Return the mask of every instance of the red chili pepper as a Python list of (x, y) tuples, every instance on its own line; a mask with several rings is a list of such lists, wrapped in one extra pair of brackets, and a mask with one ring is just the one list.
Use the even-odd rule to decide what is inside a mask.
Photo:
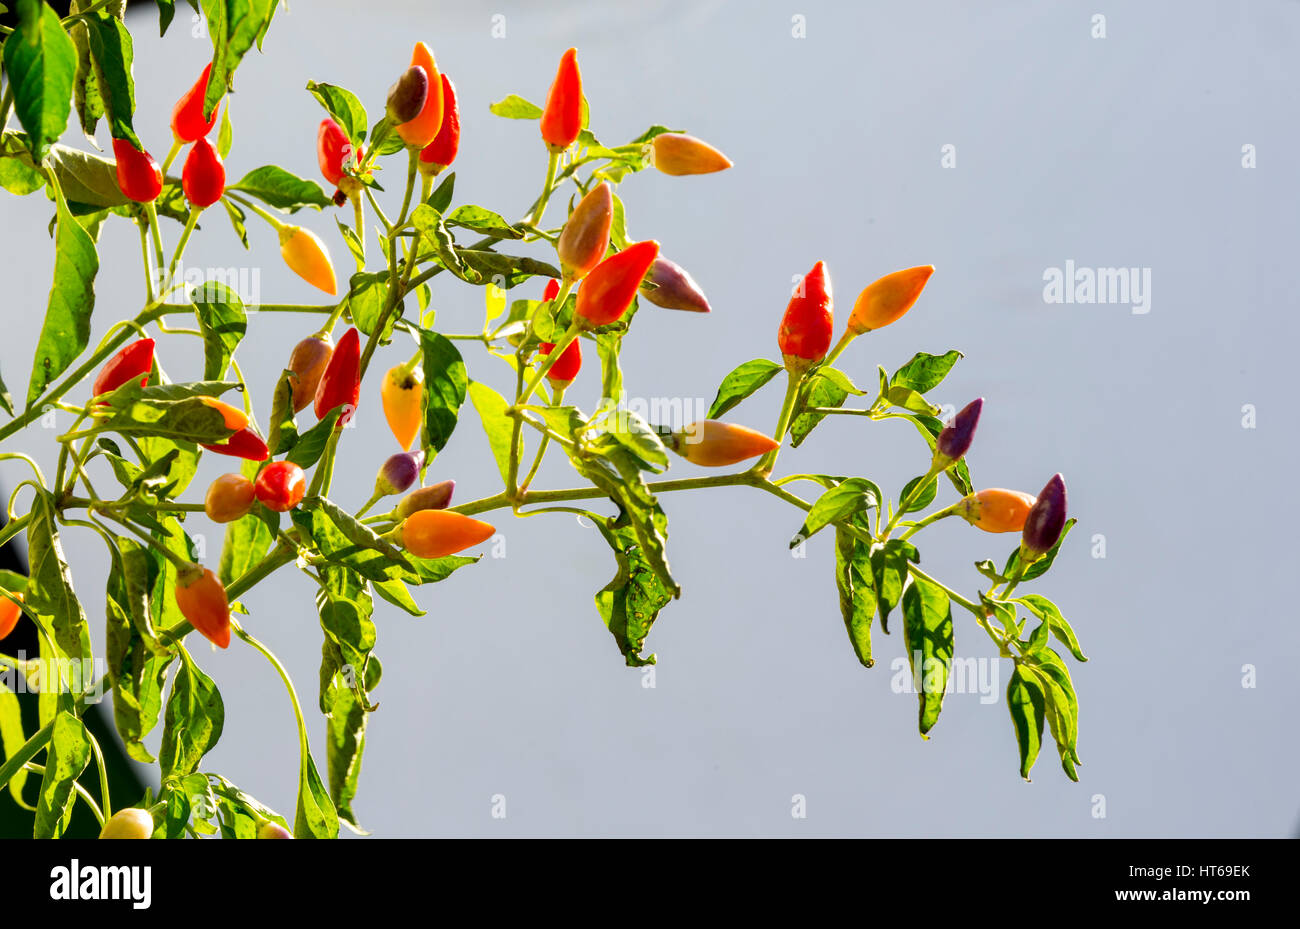
[(116, 164), (116, 178), (119, 187), (124, 196), (133, 201), (144, 203), (152, 202), (160, 195), (163, 184), (163, 177), (160, 167), (149, 153), (137, 148), (129, 141), (115, 138), (112, 143)]
[(364, 148), (354, 148), (343, 129), (331, 117), (321, 121), (318, 132), (317, 149), (319, 167), (324, 178), (337, 188), (345, 176), (345, 167), (356, 166), (364, 156)]
[(171, 119), (171, 127), (174, 138), (179, 143), (191, 143), (206, 136), (216, 125), (220, 107), (215, 107), (209, 120), (204, 120), (203, 113), (207, 86), (211, 69), (210, 62), (204, 69), (196, 83), (178, 100), (173, 109)]
[(142, 338), (124, 347), (108, 360), (97, 376), (92, 387), (92, 396), (98, 396), (113, 391), (127, 383), (137, 379), (141, 387), (145, 386), (153, 366), (155, 342), (152, 338)]
[(576, 48), (570, 48), (562, 56), (555, 79), (549, 91), (544, 111), (540, 121), (541, 134), (549, 149), (554, 152), (564, 151), (576, 140), (581, 129), (581, 114), (583, 97), (581, 77), (576, 58)]
[[(0, 640), (6, 638), (13, 630), (23, 614), (20, 606), (8, 597), (0, 597)], [(19, 601), (24, 600), (22, 591), (8, 592)]]
[(458, 152), (460, 133), (460, 120), (454, 85), (444, 72), (441, 77), (444, 106), (442, 122), (437, 135), (421, 152), (418, 165), (423, 175), (435, 176), (453, 163)]
[(269, 509), (278, 512), (286, 512), (301, 502), (306, 490), (305, 474), (300, 466), (292, 462), (282, 460), (273, 462), (265, 467), (258, 476), (255, 483), (255, 493), (258, 500)]
[(558, 298), (560, 286), (556, 279), (550, 279), (544, 289), (543, 300), (548, 302)]
[[(554, 387), (566, 387), (575, 380), (581, 369), (582, 363), (580, 340), (574, 339), (549, 369), (546, 374), (547, 378)], [(539, 350), (543, 356), (548, 356), (555, 347), (554, 343), (545, 342), (540, 345)]]
[(191, 564), (178, 575), (175, 593), (175, 601), (182, 614), (193, 628), (221, 648), (227, 648), (230, 640), (230, 617), (227, 596), (224, 587), (213, 572), (196, 564)]
[(250, 429), (245, 428), (234, 433), (225, 443), (217, 444), (202, 444), (202, 447), (215, 453), (256, 461), (265, 461), (269, 456), (269, 450), (263, 439)]
[(653, 239), (631, 244), (622, 251), (604, 260), (592, 270), (579, 289), (574, 314), (589, 328), (607, 325), (619, 319), (631, 305), (646, 274), (658, 255), (659, 243)]
[(206, 138), (201, 138), (195, 142), (185, 160), (182, 172), (182, 189), (193, 206), (203, 209), (217, 202), (224, 192), (226, 177), (224, 166), (217, 150)]
[(351, 327), (340, 339), (319, 382), (314, 400), (314, 411), (319, 421), (339, 406), (344, 408), (336, 424), (340, 429), (354, 414), (360, 397), (360, 379), (359, 375), (360, 357), (359, 332)]
[(801, 282), (798, 292), (791, 298), (781, 322), (778, 334), (778, 344), (788, 370), (802, 372), (825, 357), (830, 347), (833, 330), (833, 303), (830, 279), (824, 261), (818, 261)]

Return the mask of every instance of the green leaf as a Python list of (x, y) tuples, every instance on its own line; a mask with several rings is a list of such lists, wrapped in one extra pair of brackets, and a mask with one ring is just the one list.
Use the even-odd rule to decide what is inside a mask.
[(304, 469), (314, 466), (323, 454), (330, 436), (334, 430), (334, 425), (342, 411), (341, 407), (330, 412), (314, 426), (301, 434), (286, 458)]
[(194, 290), (191, 297), (204, 343), (204, 379), (210, 381), (223, 379), (235, 350), (244, 336), (247, 328), (247, 319), (244, 305), (238, 294), (223, 284), (210, 280)]
[[(231, 107), (228, 101), (223, 109), (218, 130), (218, 139), (216, 147), (219, 155), (223, 160), (228, 157), (233, 145), (233, 128), (230, 116)], [(229, 201), (223, 200), (223, 202), (229, 204)]]
[(1020, 667), (1025, 675), (1035, 679), (1042, 691), (1045, 705), (1045, 716), (1058, 750), (1063, 769), (1071, 781), (1078, 781), (1078, 776), (1075, 767), (1079, 761), (1076, 747), (1078, 707), (1077, 700), (1068, 671), (1060, 657), (1049, 648), (1026, 656)]
[(300, 766), (299, 788), (293, 832), (296, 839), (318, 838), (329, 839), (337, 838), (339, 827), (338, 814), (320, 777), (310, 753), (304, 751)]
[[(223, 585), (228, 586), (261, 560), (269, 549), (274, 539), (271, 529), (254, 512), (250, 513), (228, 524), (225, 533), (218, 569), (218, 576)], [(241, 473), (250, 479), (255, 477), (259, 469), (258, 462), (245, 461), (241, 466)]]
[(93, 16), (83, 17), (82, 22), (88, 30), (89, 45), (92, 56), (96, 86), (109, 122), (111, 135), (116, 139), (125, 139), (138, 148), (142, 146), (133, 128), (132, 119), (135, 108), (134, 84), (132, 79), (133, 47), (131, 35), (122, 20), (101, 10)]
[(842, 528), (837, 526), (836, 537), (835, 574), (841, 614), (852, 646), (859, 661), (867, 669), (874, 665), (871, 644), (871, 626), (876, 606), (870, 563), (870, 547)]
[(267, 440), (267, 444), (272, 456), (278, 456), (291, 450), (295, 445), (299, 437), (293, 406), (293, 387), (297, 380), (297, 374), (289, 369), (284, 369), (274, 391)]
[[(904, 512), (916, 512), (924, 509), (932, 503), (937, 494), (937, 478), (931, 478), (913, 500), (909, 502)], [(925, 476), (921, 475), (909, 480), (900, 493), (900, 508), (903, 501), (907, 500), (921, 481), (925, 480)]]
[(321, 104), (342, 129), (354, 147), (360, 149), (367, 133), (368, 119), (365, 108), (354, 94), (344, 88), (332, 84), (309, 81), (306, 88)]
[(501, 100), (492, 104), (489, 108), (492, 113), (501, 117), (515, 119), (540, 119), (544, 112), (540, 107), (517, 95), (512, 94)]
[[(1068, 534), (1078, 520), (1072, 518), (1067, 520), (1055, 545), (1046, 553), (1026, 568), (1020, 580), (1022, 582), (1032, 580), (1047, 572), (1053, 564), (1060, 549)], [(1003, 575), (1010, 578), (1020, 565), (1020, 554), (1018, 546), (1010, 555), (1003, 570)]]
[(140, 398), (127, 401), (98, 425), (105, 431), (134, 436), (159, 436), (170, 440), (212, 444), (223, 443), (233, 432), (226, 426), (221, 412), (205, 404), (199, 396), (192, 396), (185, 399), (169, 400)]
[(668, 465), (667, 451), (662, 440), (654, 428), (649, 425), (640, 415), (626, 408), (619, 408), (610, 412), (604, 424), (608, 435), (621, 445), (649, 470), (657, 473), (667, 469)]
[(1022, 604), (1041, 619), (1055, 637), (1066, 646), (1076, 659), (1083, 662), (1088, 660), (1082, 652), (1077, 638), (1071, 626), (1065, 619), (1056, 605), (1047, 598), (1037, 594), (1027, 594), (1013, 600), (1014, 602)]
[(89, 737), (81, 720), (71, 713), (64, 710), (55, 716), (47, 754), (34, 823), (34, 839), (57, 838), (63, 835), (71, 816), (74, 784), (89, 762), (92, 751)]
[(793, 549), (829, 524), (846, 520), (870, 508), (879, 507), (880, 489), (871, 481), (863, 478), (851, 478), (824, 492), (813, 505), (799, 531), (788, 546)]
[(246, 218), (245, 213), (233, 201), (223, 198), (220, 202), (234, 230), (242, 245), (247, 251), (250, 247), (247, 235)]
[[(355, 688), (340, 680), (343, 675), (337, 674), (332, 678), (328, 694), (327, 769), (329, 780), (329, 796), (336, 808), (339, 819), (355, 832), (365, 834), (350, 806), (356, 795), (364, 747), (368, 710), (358, 696)], [(372, 658), (368, 665), (364, 692), (369, 693), (378, 683), (380, 665), (377, 659)]]
[[(77, 57), (77, 65), (73, 82), (74, 106), (80, 126), (86, 138), (98, 147), (94, 138), (99, 119), (104, 115), (104, 102), (100, 93), (95, 64), (92, 58), (88, 25), (78, 20), (68, 27), (68, 34), (72, 38)], [(91, 0), (70, 0), (69, 13), (77, 13), (91, 5)]]
[[(6, 685), (3, 679), (0, 679), (0, 745), (3, 749), (3, 755), (6, 760), (14, 756), (26, 743), (27, 739), (23, 729), (22, 708), (17, 696)], [(8, 787), (14, 801), (21, 806), (28, 806), (22, 795), (27, 777), (27, 770), (19, 768), (9, 780)]]
[[(56, 378), (86, 349), (89, 339), (91, 314), (95, 303), (94, 282), (99, 266), (99, 258), (93, 240), (70, 213), (62, 196), (57, 196), (56, 255), (52, 287), (32, 370), (26, 405), (30, 408)], [(5, 46), (13, 44), (13, 36)]]
[(443, 214), (451, 203), (453, 198), (456, 172), (449, 172), (424, 202), (439, 214)]
[(183, 776), (196, 771), (204, 755), (216, 745), (224, 727), (224, 705), (215, 683), (194, 664), (192, 660), (185, 655), (177, 668), (166, 708), (159, 762), (162, 777)]
[(475, 205), (463, 205), (446, 215), (445, 223), (450, 226), (459, 226), (472, 229), (485, 235), (503, 239), (518, 239), (523, 237), (523, 232), (514, 228), (510, 223), (497, 213)]
[(909, 562), (919, 562), (919, 554), (912, 544), (900, 539), (889, 539), (884, 543), (873, 546), (870, 553), (870, 559), (874, 588), (877, 594), (882, 629), (888, 634), (888, 615), (898, 603), (902, 595), (904, 585), (907, 579)]
[(33, 497), (27, 532), (30, 575), (25, 596), (26, 605), (49, 622), (57, 646), (63, 656), (70, 659), (74, 680), (66, 682), (72, 693), (79, 693), (92, 682), (75, 680), (84, 662), (93, 658), (86, 616), (73, 588), (71, 572), (63, 551), (57, 526), (53, 499), (45, 492)]
[(897, 370), (890, 379), (890, 386), (905, 388), (922, 394), (927, 392), (940, 384), (958, 360), (964, 356), (958, 350), (951, 350), (942, 355), (934, 355), (923, 352), (916, 353), (911, 360)]
[(1039, 754), (1045, 717), (1045, 702), (1041, 687), (1035, 679), (1026, 676), (1017, 665), (1008, 683), (1006, 697), (1008, 707), (1016, 734), (1020, 761), (1020, 774), (1026, 781), (1030, 780), (1030, 772)]
[(939, 408), (928, 402), (919, 392), (904, 386), (890, 386), (885, 395), (890, 404), (913, 412), (934, 415), (938, 413)]
[(429, 242), (439, 263), (455, 276), (472, 284), (478, 285), (483, 283), (482, 277), (478, 272), (466, 267), (440, 212), (427, 203), (422, 203), (412, 211), (411, 222), (415, 227)]
[(214, 49), (213, 64), (205, 96), (204, 117), (210, 117), (225, 94), (234, 87), (234, 72), (255, 42), (259, 47), (274, 14), (277, 0), (202, 0), (202, 8)]
[(456, 426), (460, 408), (466, 398), (468, 387), (468, 377), (462, 357), (453, 343), (440, 334), (426, 329), (420, 329), (420, 341), (423, 354), (425, 419), (421, 446), (439, 452), (445, 446)]
[(391, 543), (383, 539), (371, 529), (324, 496), (313, 499), (305, 508), (311, 510), (320, 509), (330, 520), (342, 535), (353, 545), (359, 548), (378, 552), (395, 563), (411, 570), (415, 570), (402, 551)]
[(772, 380), (782, 369), (781, 365), (765, 359), (756, 359), (740, 365), (728, 374), (721, 383), (707, 416), (710, 420), (719, 418)]
[(1, 376), (0, 378), (0, 409), (3, 409), (11, 418), (14, 414), (12, 397)]
[(156, 638), (153, 627), (151, 597), (160, 569), (159, 556), (132, 539), (116, 538), (107, 586), (106, 619), (106, 655), (109, 683), (113, 691), (115, 723), (129, 755), (140, 763), (151, 763), (154, 759), (143, 743), (143, 739), (155, 726), (162, 708), (162, 695), (166, 670), (173, 654), (155, 649)]
[(406, 584), (401, 579), (394, 579), (383, 581), (372, 581), (372, 587), (375, 593), (383, 599), (406, 612), (410, 615), (418, 617), (427, 615), (427, 611), (420, 608), (412, 596)]
[[(348, 304), (354, 321), (361, 332), (369, 338), (388, 305), (389, 293), (389, 275), (385, 272), (358, 272), (351, 277), (349, 284)], [(391, 340), (393, 327), (402, 314), (403, 308), (399, 303), (388, 315), (380, 341), (384, 344)]]
[(507, 401), (492, 388), (478, 381), (469, 381), (468, 393), (475, 409), (479, 415), (495, 461), (503, 481), (508, 482), (511, 440), (513, 429), (513, 420), (506, 415)]
[[(850, 394), (831, 377), (825, 376), (826, 368), (822, 368), (812, 375), (801, 392), (802, 400), (801, 407), (840, 408)], [(800, 412), (793, 418), (790, 429), (791, 443), (792, 447), (798, 447), (827, 414)]]
[[(554, 265), (531, 257), (500, 254), (494, 251), (456, 247), (455, 252), (462, 269), (454, 273), (471, 283), (478, 284), (490, 282), (508, 290), (534, 277), (558, 278), (561, 272)], [(632, 310), (624, 315), (624, 321), (628, 318)]]
[(903, 593), (904, 638), (919, 696), (919, 730), (923, 737), (932, 729), (940, 713), (953, 658), (953, 626), (949, 596), (940, 586), (916, 576)]
[(615, 444), (614, 448), (605, 450), (603, 458), (571, 459), (576, 469), (620, 506), (634, 530), (640, 547), (639, 558), (649, 565), (663, 587), (675, 597), (680, 596), (680, 587), (672, 577), (666, 556), (667, 520), (662, 509), (642, 478), (637, 459), (623, 447)]
[(299, 177), (276, 165), (267, 165), (252, 170), (227, 189), (246, 193), (266, 203), (276, 209), (293, 213), (304, 207), (320, 209), (333, 205), (331, 197), (314, 181)]
[(665, 584), (648, 561), (636, 530), (626, 511), (618, 517), (596, 523), (597, 527), (613, 550), (618, 564), (616, 576), (594, 596), (598, 611), (615, 640), (629, 667), (637, 667), (656, 663), (655, 655), (642, 656), (646, 638), (660, 611), (676, 594), (675, 588)]
[(9, 79), (8, 86), (13, 92), (15, 113), (27, 133), (36, 159), (41, 160), (49, 147), (64, 133), (70, 113), (77, 59), (77, 51), (53, 8), (40, 0), (17, 0), (15, 7), (18, 21), (16, 29), (5, 41), (3, 49), (4, 69)]

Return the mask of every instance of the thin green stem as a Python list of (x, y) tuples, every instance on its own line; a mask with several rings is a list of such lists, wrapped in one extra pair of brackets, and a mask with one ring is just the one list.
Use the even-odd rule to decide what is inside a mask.
[(154, 278), (154, 270), (151, 260), (149, 249), (148, 231), (144, 222), (136, 222), (139, 229), (142, 253), (142, 261), (146, 278), (147, 304), (155, 301)]
[(887, 522), (881, 535), (882, 539), (887, 538), (900, 519), (906, 514), (913, 503), (924, 491), (927, 486), (943, 469), (933, 464), (924, 477), (916, 483), (904, 499), (900, 500), (899, 506)]
[(0, 788), (7, 786), (14, 776), (37, 754), (47, 745), (51, 737), (55, 721), (52, 720), (29, 738), (26, 743), (10, 755), (0, 767)]
[(112, 816), (112, 809), (109, 790), (107, 768), (103, 752), (98, 741), (88, 730), (86, 734), (90, 742), (97, 766), (100, 792), (100, 800), (102, 805), (101, 824)]
[[(154, 251), (155, 267), (161, 269), (166, 264), (155, 203), (151, 201), (145, 205), (145, 209), (149, 224), (149, 229)], [(165, 293), (164, 282), (160, 282), (160, 286)]]
[(165, 289), (171, 289), (174, 276), (190, 237), (197, 223), (202, 210), (192, 207), (189, 213), (181, 236), (177, 244), (168, 267), (167, 275), (162, 284)]
[(264, 656), (276, 670), (285, 686), (292, 705), (298, 730), (302, 763), (306, 764), (309, 748), (307, 732), (300, 702), (289, 674), (277, 657), (262, 643), (232, 620), (232, 626), (237, 636)]
[(843, 335), (835, 345), (830, 352), (820, 364), (826, 366), (830, 366), (836, 360), (846, 347), (858, 334), (847, 328)]
[(355, 195), (349, 198), (352, 202), (354, 213), (354, 229), (361, 247), (361, 254), (355, 258), (359, 272), (364, 269), (366, 261), (365, 256), (365, 245), (366, 239), (364, 225), (364, 202), (362, 198)]
[(182, 147), (182, 143), (178, 140), (174, 140), (161, 167), (161, 171), (165, 178), (170, 167), (179, 153)]
[(766, 478), (772, 471), (790, 423), (799, 389), (802, 381), (802, 375), (797, 375), (792, 371), (788, 371), (787, 387), (772, 439), (778, 443), (778, 447), (764, 454), (752, 469), (755, 475)]
[[(405, 190), (396, 226), (400, 228), (405, 224), (414, 190), (415, 182), (418, 171), (418, 162), (420, 150), (413, 146), (408, 146), (408, 170)], [(390, 235), (394, 230), (390, 226)]]
[(558, 168), (560, 156), (560, 152), (551, 152), (548, 159), (545, 182), (542, 193), (536, 202), (526, 221), (530, 225), (539, 225), (550, 197), (556, 185), (556, 173)]
[[(73, 781), (73, 787), (77, 794), (89, 807), (102, 829), (106, 821), (105, 815), (86, 788), (77, 781)], [(23, 766), (25, 770), (43, 777), (46, 771), (45, 765), (29, 761)]]
[(906, 540), (927, 526), (942, 519), (953, 515), (957, 512), (959, 504), (953, 504), (953, 505), (930, 515), (912, 525), (901, 537), (902, 540)]

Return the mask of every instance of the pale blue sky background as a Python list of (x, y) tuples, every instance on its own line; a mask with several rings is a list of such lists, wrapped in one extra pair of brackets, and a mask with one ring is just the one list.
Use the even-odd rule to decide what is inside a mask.
[[(461, 93), (463, 132), (456, 198), (516, 216), (540, 185), (545, 156), (534, 125), (493, 118), (486, 106), (512, 91), (541, 102), (562, 50), (577, 45), (597, 135), (621, 143), (656, 121), (695, 132), (725, 150), (736, 168), (708, 179), (638, 175), (621, 188), (635, 237), (653, 237), (708, 290), (711, 317), (645, 309), (623, 357), (633, 395), (711, 399), (722, 375), (746, 359), (772, 355), (790, 279), (824, 257), (836, 283), (841, 321), (860, 287), (893, 268), (932, 262), (938, 269), (917, 309), (899, 324), (855, 343), (841, 366), (866, 385), (919, 350), (967, 352), (935, 399), (957, 406), (980, 394), (988, 400), (970, 461), (976, 484), (1037, 490), (1056, 469), (1065, 473), (1079, 525), (1041, 590), (1062, 605), (1092, 661), (1072, 667), (1080, 701), (1081, 784), (1069, 783), (1046, 746), (1030, 785), (1020, 781), (1006, 705), (951, 694), (930, 742), (917, 737), (915, 697), (889, 688), (902, 635), (876, 635), (877, 668), (858, 667), (837, 614), (831, 537), (814, 538), (803, 561), (785, 550), (801, 519), (784, 503), (742, 488), (667, 497), (672, 565), (686, 593), (664, 611), (648, 642), (660, 658), (654, 690), (624, 665), (590, 600), (615, 569), (599, 536), (566, 516), (517, 521), (496, 513), (508, 551), (417, 595), (430, 614), (418, 620), (380, 604), (378, 652), (385, 664), (355, 811), (379, 835), (1281, 836), (1296, 829), (1294, 714), (1300, 644), (1293, 597), (1295, 496), (1287, 484), (1297, 449), (1292, 411), (1297, 213), (1295, 90), (1300, 4), (1279, 2), (1005, 3), (370, 3), (297, 2), (238, 72), (231, 177), (271, 161), (314, 178), (318, 107), (303, 88), (309, 78), (351, 87), (375, 113), (416, 38), (428, 41)], [(258, 655), (236, 645), (224, 654), (195, 653), (223, 689), (227, 732), (205, 766), (291, 814), (297, 769), (295, 729), (279, 679)], [(43, 198), (0, 198), (10, 326), (0, 358), (15, 394), (25, 387), (53, 259)], [(893, 493), (927, 461), (911, 427), (838, 418), (781, 463), (782, 469), (865, 474)], [(182, 3), (169, 36), (159, 42), (151, 10), (136, 28), (137, 130), (161, 156), (170, 106), (211, 52)], [(315, 691), (320, 635), (308, 579), (285, 572), (249, 597), (249, 627), (283, 657), (308, 705)], [(1042, 273), (1066, 263), (1152, 269), (1151, 310), (1043, 303)], [(271, 231), (254, 223), (248, 255), (219, 218), (197, 235), (187, 259), (207, 266), (258, 265), (266, 302), (315, 301), (280, 263)], [(138, 239), (123, 223), (108, 224), (101, 249), (95, 336), (140, 304)], [(973, 594), (975, 559), (1004, 557), (1015, 541), (944, 523), (921, 536), (925, 568)], [(341, 503), (360, 505), (391, 442), (371, 384), (335, 480)], [(469, 405), (460, 430), (429, 478), (455, 477), (461, 502), (495, 492), (500, 481)], [(307, 320), (260, 316), (236, 357), (263, 400)], [(99, 637), (105, 556), (95, 538), (69, 532), (68, 553)], [(463, 332), (480, 324), (481, 292), (439, 277), (433, 294), (441, 329)], [(199, 375), (199, 344), (173, 337), (161, 349), (173, 378)], [(734, 420), (770, 429), (780, 399), (775, 384), (733, 412)], [(992, 646), (965, 614), (956, 617), (958, 656), (991, 656)], [(501, 363), (470, 352), (470, 373), (504, 388)], [(331, 216), (307, 221), (345, 261)], [(598, 383), (588, 370), (570, 395), (590, 409)], [(557, 460), (537, 486), (569, 486), (574, 479)], [(313, 745), (324, 766), (323, 721), (311, 718)], [(227, 464), (207, 461), (191, 498)], [(791, 818), (791, 795), (807, 796), (807, 819)], [(1257, 406), (1258, 428), (1242, 429), (1242, 405)], [(507, 819), (490, 817), (493, 794), (506, 795)], [(1242, 145), (1256, 145), (1258, 168), (1242, 169)], [(1106, 39), (1090, 37), (1095, 12), (1106, 14)], [(1258, 688), (1241, 687), (1244, 664), (1257, 667)], [(806, 39), (791, 37), (793, 15), (806, 16)], [(1091, 557), (1093, 535), (1104, 534), (1107, 558)], [(940, 166), (946, 144), (956, 146), (956, 168)], [(505, 15), (506, 38), (490, 35), (496, 13)], [(380, 357), (390, 364), (410, 353), (403, 344)], [(1105, 796), (1106, 818), (1093, 818), (1094, 795)]]

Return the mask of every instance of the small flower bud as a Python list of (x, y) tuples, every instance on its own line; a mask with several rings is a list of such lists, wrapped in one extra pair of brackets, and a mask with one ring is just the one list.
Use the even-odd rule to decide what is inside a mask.
[(424, 463), (424, 450), (418, 450), (414, 452), (403, 452), (392, 455), (385, 462), (378, 473), (375, 484), (375, 493), (382, 495), (390, 495), (404, 492), (412, 486), (418, 478), (420, 469)]
[(1067, 493), (1062, 475), (1057, 473), (1048, 482), (1038, 496), (1034, 506), (1030, 509), (1024, 525), (1021, 548), (1022, 560), (1029, 561), (1036, 560), (1055, 546), (1061, 535), (1067, 517)]
[(663, 308), (687, 311), (709, 313), (711, 308), (705, 295), (687, 270), (660, 255), (655, 261), (645, 279), (655, 287), (642, 289), (642, 294), (651, 302)]
[(962, 458), (970, 448), (978, 421), (982, 410), (983, 398), (977, 398), (957, 413), (941, 432), (936, 441), (935, 459), (936, 463), (946, 467)]
[(389, 89), (386, 106), (389, 119), (396, 124), (406, 123), (420, 114), (424, 107), (429, 91), (429, 75), (423, 67), (412, 65), (403, 74)]

